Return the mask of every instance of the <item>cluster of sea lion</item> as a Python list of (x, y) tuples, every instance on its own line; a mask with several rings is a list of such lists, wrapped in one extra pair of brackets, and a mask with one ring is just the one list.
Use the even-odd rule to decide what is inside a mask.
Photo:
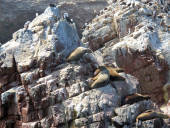
[(125, 78), (124, 78), (117, 73), (124, 72), (124, 70), (120, 68), (116, 68), (109, 66), (99, 66), (98, 70), (97, 68), (94, 74), (96, 76), (91, 79), (94, 81), (91, 86), (91, 88), (94, 88), (99, 87), (104, 84), (106, 84), (110, 81), (108, 80), (113, 80), (117, 79), (121, 80), (125, 80)]
[[(163, 113), (154, 111), (155, 110), (148, 110), (140, 114), (136, 117), (136, 122), (138, 123), (140, 121), (144, 121), (158, 118), (162, 119), (166, 119), (170, 118), (170, 116), (167, 115)], [(137, 93), (133, 93), (135, 94), (131, 94), (125, 97), (123, 103), (124, 104), (133, 104), (133, 103), (145, 100), (148, 100), (152, 98), (148, 95), (144, 95)]]
[[(92, 79), (94, 82), (89, 86), (92, 88), (97, 88), (102, 86), (108, 83), (110, 79), (112, 80), (116, 79), (125, 80), (123, 77), (118, 74), (118, 73), (123, 72), (124, 72), (124, 70), (120, 68), (116, 68), (109, 66), (101, 65), (103, 66), (100, 66), (95, 70), (94, 75), (95, 75)], [(93, 53), (91, 52), (93, 51), (88, 48), (83, 47), (79, 47), (77, 48), (68, 56), (66, 60), (69, 62), (72, 61), (76, 61), (82, 58), (85, 53)]]
[[(92, 78), (93, 82), (90, 86), (90, 88), (98, 88), (108, 83), (110, 79), (111, 80), (114, 80), (116, 78), (123, 80), (125, 80), (126, 79), (119, 75), (120, 72), (124, 72), (124, 70), (120, 68), (116, 68), (109, 66), (102, 65), (97, 68), (94, 73), (94, 77)], [(157, 118), (165, 119), (170, 118), (168, 115), (158, 112), (152, 110), (148, 110), (140, 114), (136, 117), (136, 122), (149, 120)], [(91, 52), (93, 51), (88, 48), (82, 47), (78, 47), (68, 56), (66, 60), (69, 62), (72, 61), (76, 61), (82, 58), (85, 53), (93, 53)], [(133, 104), (133, 103), (145, 100), (148, 100), (152, 98), (148, 95), (144, 95), (137, 93), (133, 93), (135, 94), (131, 94), (125, 97), (123, 101), (123, 104)], [(166, 88), (163, 90), (166, 91)]]
[(105, 66), (99, 66), (100, 72), (94, 77), (91, 79), (94, 81), (90, 86), (91, 88), (95, 88), (100, 87), (103, 85), (108, 83), (110, 79), (110, 75), (109, 72)]
[[(153, 110), (148, 110), (140, 114), (136, 117), (136, 122), (138, 123), (140, 121), (144, 121), (153, 119), (157, 118), (166, 119), (170, 118), (169, 116), (160, 112), (157, 112)], [(134, 93), (134, 94), (129, 95), (125, 97), (124, 102), (124, 104), (132, 104), (136, 102), (138, 102), (144, 100), (148, 100), (152, 98), (148, 95), (143, 95), (138, 93)]]

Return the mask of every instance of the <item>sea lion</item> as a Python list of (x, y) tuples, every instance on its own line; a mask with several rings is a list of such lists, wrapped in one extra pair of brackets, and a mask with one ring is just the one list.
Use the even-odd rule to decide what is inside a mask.
[[(109, 72), (110, 76), (110, 79), (113, 80), (118, 79), (125, 80), (125, 78), (124, 78), (118, 74), (121, 72), (123, 72), (125, 71), (121, 68), (116, 68), (109, 66), (105, 66)], [(95, 76), (100, 73), (100, 69), (96, 69), (96, 71), (94, 73)]]
[(152, 111), (153, 110), (148, 110), (144, 112), (137, 116), (136, 121), (137, 123), (139, 120), (141, 121), (152, 120), (150, 119), (159, 118), (166, 119), (170, 118), (168, 115), (158, 112)]
[(163, 87), (164, 97), (165, 103), (167, 103), (169, 99), (167, 98), (169, 98), (168, 95), (168, 88), (170, 88), (170, 83), (166, 83)]
[(109, 72), (105, 66), (99, 66), (100, 72), (98, 75), (93, 78), (94, 82), (91, 84), (91, 88), (101, 87), (103, 85), (108, 83), (110, 79), (110, 75)]
[(149, 95), (143, 95), (138, 93), (134, 93), (134, 94), (129, 95), (125, 97), (123, 105), (124, 104), (132, 104), (136, 102), (142, 101), (143, 100), (147, 100), (151, 98)]
[[(170, 87), (170, 83), (169, 82), (167, 83), (163, 86), (163, 90), (164, 98), (165, 105), (167, 105), (167, 111), (169, 111), (168, 107), (168, 103), (169, 99), (168, 90)], [(164, 106), (164, 105), (163, 104), (163, 106)]]
[(89, 49), (84, 47), (79, 47), (74, 50), (73, 51), (67, 58), (66, 60), (69, 62), (70, 61), (75, 61), (80, 59), (85, 53), (88, 53), (93, 52)]

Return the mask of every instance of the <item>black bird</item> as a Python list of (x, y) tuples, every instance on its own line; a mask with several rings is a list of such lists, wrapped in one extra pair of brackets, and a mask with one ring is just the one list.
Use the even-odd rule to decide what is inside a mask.
[(153, 27), (149, 26), (147, 26), (149, 30), (153, 31), (154, 30)]
[(72, 18), (71, 20), (68, 14), (69, 13), (64, 13), (64, 19), (66, 19), (68, 21), (66, 22), (73, 23)]
[(56, 5), (51, 3), (51, 4), (48, 5), (51, 7), (56, 7)]

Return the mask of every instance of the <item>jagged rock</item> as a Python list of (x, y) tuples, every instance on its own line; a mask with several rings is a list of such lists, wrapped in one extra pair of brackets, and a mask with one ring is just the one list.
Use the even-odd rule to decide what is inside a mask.
[[(108, 63), (113, 63), (115, 60), (117, 65), (124, 68), (126, 72), (132, 74), (138, 78), (141, 85), (141, 91), (152, 95), (159, 95), (154, 101), (161, 102), (163, 97), (162, 96), (163, 93), (161, 91), (163, 86), (167, 79), (166, 75), (167, 75), (168, 64), (166, 60), (168, 59), (160, 57), (165, 53), (158, 54), (156, 51), (160, 50), (159, 49), (155, 50), (156, 48), (161, 47), (162, 43), (160, 41), (156, 32), (146, 32), (140, 35), (139, 36), (137, 40), (136, 40), (131, 37), (124, 37), (125, 40), (120, 42), (115, 45), (111, 47), (108, 47), (108, 49), (104, 49), (104, 57), (111, 62), (106, 62)], [(166, 49), (162, 49), (162, 53), (164, 50)], [(155, 96), (152, 96), (153, 100)], [(113, 58), (111, 59), (107, 59), (108, 58)], [(163, 44), (166, 45), (166, 44), (167, 43)], [(160, 99), (158, 99), (159, 96)], [(157, 43), (154, 42), (156, 41)], [(155, 85), (157, 86), (152, 86)]]
[(164, 123), (162, 119), (157, 118), (157, 119), (150, 120), (142, 122), (141, 124), (137, 124), (138, 127), (149, 128), (147, 127), (153, 128), (158, 127), (162, 128), (160, 127), (164, 128), (168, 128), (168, 126)]
[[(114, 2), (113, 0), (111, 5), (107, 7), (107, 9), (100, 13), (92, 22), (88, 24), (83, 34), (82, 42), (86, 43), (87, 41), (89, 47), (97, 52), (101, 53), (104, 59), (103, 62), (106, 64), (113, 64), (117, 67), (123, 67), (127, 73), (132, 74), (138, 78), (140, 84), (141, 92), (145, 93), (150, 94), (155, 102), (162, 103), (163, 101), (163, 95), (162, 88), (165, 83), (169, 81), (169, 71), (168, 71), (170, 63), (169, 62), (169, 44), (168, 42), (169, 38), (168, 26), (167, 22), (168, 18), (161, 19), (161, 17), (154, 17), (154, 15), (164, 15), (162, 18), (167, 16), (166, 12), (162, 8), (167, 5), (166, 2), (162, 5), (157, 1), (154, 2), (150, 1), (135, 1), (130, 0), (128, 1), (120, 1)], [(101, 36), (97, 35), (100, 33), (99, 30), (104, 27), (111, 25), (110, 27), (116, 34), (116, 36), (108, 40), (103, 41), (95, 40)], [(102, 33), (101, 39), (108, 34), (107, 32), (102, 30), (101, 33)], [(103, 23), (101, 22), (108, 19), (113, 19), (109, 22)], [(156, 14), (153, 13), (157, 7)], [(166, 21), (166, 25), (162, 25), (165, 23)], [(103, 43), (101, 46), (101, 42)]]
[[(52, 126), (55, 127), (63, 125), (63, 123), (65, 127), (69, 121), (68, 125), (72, 125), (75, 120), (75, 125), (81, 126), (98, 127), (104, 126), (103, 122), (107, 122), (109, 124), (109, 118), (114, 114), (113, 112), (114, 108), (120, 106), (122, 95), (119, 96), (117, 91), (114, 86), (110, 85), (104, 85), (104, 87), (90, 90), (88, 80), (90, 78), (93, 76), (94, 66), (91, 64), (92, 63), (82, 59), (83, 60), (71, 63), (64, 63), (57, 66), (53, 69), (52, 73), (50, 72), (41, 78), (37, 77), (32, 77), (35, 75), (31, 75), (36, 70), (32, 70), (23, 73), (28, 75), (30, 82), (19, 87), (15, 88), (16, 96), (16, 107), (14, 107), (22, 120), (17, 120), (16, 120), (16, 126), (35, 127), (39, 124), (36, 120), (39, 119), (42, 127), (44, 126), (48, 127)], [(124, 76), (127, 80), (123, 82), (117, 81), (116, 85), (122, 84), (122, 90), (126, 90), (126, 95), (137, 91), (137, 85), (138, 83), (136, 79), (129, 76)], [(88, 124), (81, 124), (81, 120), (78, 118), (88, 118)], [(22, 79), (23, 72), (19, 72)], [(22, 121), (21, 125), (18, 123)], [(108, 119), (105, 120), (106, 116)], [(30, 81), (34, 80), (35, 82)]]
[(82, 1), (78, 0), (68, 0), (70, 1), (64, 0), (42, 0), (36, 1), (32, 0), (26, 1), (20, 1), (16, 0), (12, 1), (8, 0), (3, 0), (2, 2), (1, 0), (0, 12), (2, 12), (0, 15), (1, 17), (0, 22), (0, 30), (4, 30), (0, 32), (0, 42), (4, 43), (11, 39), (12, 37), (11, 35), (17, 30), (23, 27), (23, 26), (26, 21), (30, 21), (38, 15), (42, 13), (47, 6), (51, 3), (58, 5), (60, 5), (61, 14), (63, 15), (63, 13), (68, 12), (70, 17), (76, 22), (79, 35), (80, 37), (81, 35), (83, 25), (88, 22), (95, 16), (97, 12), (104, 8), (107, 4), (108, 3), (103, 0), (94, 0), (96, 1), (86, 0)]
[[(137, 10), (141, 8), (152, 10), (152, 6), (142, 2), (143, 1), (118, 1), (114, 3), (100, 12), (99, 19), (102, 23), (97, 24), (96, 20), (98, 16), (93, 21), (92, 26), (96, 23), (96, 28), (88, 34), (93, 34), (97, 37), (100, 36), (105, 38), (102, 44), (106, 43), (104, 47), (94, 52), (84, 54), (79, 60), (68, 62), (64, 61), (76, 47), (84, 45), (80, 41), (76, 30), (75, 24), (61, 18), (58, 8), (52, 7), (48, 7), (43, 14), (39, 15), (32, 21), (26, 23), (23, 28), (14, 33), (13, 39), (0, 47), (0, 54), (2, 59), (0, 61), (0, 76), (4, 76), (0, 80), (1, 84), (0, 117), (0, 127), (36, 127), (49, 128), (57, 127), (61, 128), (74, 127), (106, 128), (110, 126), (115, 127), (120, 124), (123, 128), (132, 128), (136, 126), (136, 116), (146, 110), (156, 108), (152, 101), (146, 100), (134, 103), (130, 105), (127, 104), (122, 107), (122, 102), (127, 95), (139, 92), (144, 87), (148, 87), (154, 84), (153, 88), (158, 88), (159, 92), (162, 85), (160, 80), (164, 79), (156, 75), (162, 72), (164, 77), (167, 66), (165, 61), (169, 56), (162, 57), (162, 54), (158, 56), (158, 51), (161, 46), (164, 53), (168, 48), (163, 46), (168, 46), (167, 39), (168, 34), (165, 30), (166, 27), (160, 27), (155, 20), (152, 16), (143, 14), (140, 18)], [(125, 79), (119, 80), (108, 79), (108, 83), (98, 88), (91, 89), (90, 87), (96, 68), (102, 65), (109, 65), (124, 68), (126, 73), (118, 73)], [(142, 66), (140, 78), (145, 77), (143, 72), (152, 71), (154, 80), (150, 83), (145, 79), (143, 83), (127, 73), (134, 74), (130, 71), (134, 71)], [(149, 122), (142, 122), (142, 126), (146, 127), (149, 126), (154, 127), (162, 121), (154, 119)], [(108, 35), (111, 32), (116, 33), (116, 37), (105, 37), (105, 31)], [(160, 62), (154, 64), (150, 59), (157, 60)], [(128, 28), (134, 28), (128, 34)], [(115, 21), (115, 17), (122, 22)], [(102, 27), (101, 31), (95, 31), (101, 28)], [(164, 120), (161, 126), (164, 127)], [(114, 122), (112, 125), (111, 118)], [(161, 13), (165, 13), (162, 9)], [(106, 17), (102, 17), (106, 13)], [(95, 32), (99, 32), (98, 36)], [(96, 49), (100, 48), (96, 45)], [(156, 97), (158, 101), (160, 97)], [(149, 20), (151, 17), (153, 20)], [(155, 70), (149, 69), (149, 67)], [(106, 21), (107, 16), (109, 16)], [(109, 27), (109, 25), (114, 25)], [(110, 29), (115, 31), (110, 31)], [(159, 66), (155, 64), (160, 64)]]
[(108, 12), (100, 15), (102, 16), (99, 16), (94, 19), (93, 20), (91, 24), (88, 24), (88, 25), (84, 31), (83, 34), (82, 42), (85, 43), (87, 43), (88, 41), (89, 47), (93, 50), (95, 50), (101, 47), (102, 46), (104, 46), (104, 43), (113, 39), (116, 38), (116, 33), (113, 23), (113, 19), (111, 13), (112, 11), (108, 9), (107, 11)]
[(115, 112), (117, 116), (112, 118), (113, 123), (114, 123), (119, 126), (122, 126), (126, 124), (133, 124), (133, 122), (135, 122), (137, 116), (141, 113), (149, 109), (153, 108), (151, 101), (144, 101), (146, 100), (135, 103), (131, 105), (125, 105), (119, 108), (115, 109)]
[[(66, 21), (65, 20), (61, 20), (59, 14), (59, 9), (55, 8), (48, 7), (44, 12), (44, 13), (35, 18), (28, 26), (28, 30), (22, 29), (16, 32), (17, 38), (10, 41), (1, 47), (1, 48), (3, 55), (8, 53), (9, 50), (12, 55), (12, 57), (8, 56), (2, 62), (1, 69), (3, 69), (3, 67), (9, 69), (12, 68), (11, 70), (17, 70), (18, 73), (21, 73), (21, 82), (24, 84), (32, 83), (33, 81), (41, 76), (41, 70), (44, 70), (43, 71), (52, 65), (56, 65), (61, 62), (64, 61), (71, 51), (75, 49), (76, 47), (80, 45), (79, 38), (76, 31), (74, 27)], [(39, 26), (40, 25), (44, 25), (43, 29), (39, 32), (34, 32), (34, 28)], [(2, 84), (6, 84), (5, 80)], [(4, 72), (0, 73), (4, 75)], [(6, 62), (8, 65), (6, 65), (5, 66)], [(13, 45), (13, 47), (9, 47)], [(8, 66), (9, 65), (10, 67), (8, 68)], [(48, 32), (50, 31), (51, 33)], [(33, 71), (28, 71), (31, 70)]]

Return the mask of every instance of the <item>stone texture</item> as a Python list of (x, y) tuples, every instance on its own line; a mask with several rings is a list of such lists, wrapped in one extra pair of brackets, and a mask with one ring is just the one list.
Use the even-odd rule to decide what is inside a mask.
[[(13, 39), (0, 47), (0, 76), (2, 76), (0, 79), (1, 90), (0, 94), (0, 127), (35, 128), (52, 128), (56, 127), (61, 128), (75, 127), (88, 128), (104, 128), (115, 127), (132, 128), (138, 125), (144, 128), (153, 127), (166, 127), (167, 120), (157, 119), (149, 120), (141, 122), (136, 122), (136, 117), (145, 110), (152, 109), (156, 111), (160, 111), (158, 107), (153, 101), (147, 100), (142, 101), (129, 105), (121, 106), (125, 96), (134, 93), (138, 93), (142, 90), (145, 92), (150, 91), (149, 94), (154, 96), (160, 93), (161, 88), (166, 81), (165, 77), (167, 72), (166, 69), (169, 66), (166, 60), (168, 56), (163, 57), (157, 54), (161, 43), (162, 51), (167, 50), (168, 43), (165, 41), (168, 39), (166, 29), (168, 24), (165, 23), (165, 27), (158, 27), (151, 29), (153, 24), (157, 25), (153, 20), (146, 22), (151, 13), (146, 12), (152, 7), (144, 6), (146, 2), (135, 1), (135, 5), (132, 1), (127, 1), (126, 5), (123, 1), (118, 1), (101, 12), (100, 17), (106, 13), (113, 13), (114, 16), (118, 16), (117, 21), (109, 15), (112, 21), (105, 21), (101, 23), (98, 29), (94, 32), (89, 29), (96, 38), (104, 36), (103, 48), (96, 46), (97, 51), (91, 53), (87, 53), (77, 61), (67, 62), (65, 58), (78, 46), (87, 47), (88, 43), (82, 45), (76, 30), (75, 23), (69, 23), (61, 17), (59, 8), (53, 7), (48, 7), (45, 11), (30, 22), (27, 22), (24, 27), (13, 34)], [(104, 64), (125, 68), (125, 73), (118, 73), (126, 80), (111, 80), (106, 84), (98, 88), (91, 89), (90, 87), (94, 73), (97, 67)], [(143, 7), (149, 9), (143, 11), (140, 18), (136, 18), (140, 21), (130, 24), (133, 19), (123, 19), (134, 14), (139, 17), (137, 10), (132, 6), (139, 8)], [(150, 77), (144, 76), (146, 81), (141, 81), (142, 73), (147, 71), (151, 71), (152, 82), (148, 84)], [(139, 81), (135, 77), (130, 75), (137, 70), (141, 76), (134, 75), (138, 77)], [(105, 36), (111, 32), (116, 33), (116, 37), (111, 37)], [(156, 97), (156, 102), (162, 101), (162, 98)], [(146, 24), (147, 22), (147, 26), (141, 26), (138, 22)], [(130, 27), (133, 31), (128, 34), (127, 32)], [(118, 9), (114, 12), (107, 12), (110, 10)], [(95, 45), (98, 41), (95, 43), (91, 42), (89, 46), (94, 50), (90, 45), (92, 43)], [(161, 79), (157, 74), (162, 73)], [(118, 24), (112, 28), (111, 24)], [(159, 91), (153, 94), (158, 87)], [(151, 84), (153, 88), (149, 91)], [(162, 9), (162, 14), (166, 13)], [(107, 16), (103, 18), (108, 20)], [(151, 59), (155, 60), (150, 63)], [(86, 27), (85, 31), (88, 32)], [(97, 21), (103, 21), (101, 19)]]
[[(102, 62), (95, 57), (93, 53), (85, 54), (79, 61), (66, 63), (65, 58), (77, 47), (82, 45), (75, 29), (75, 25), (68, 22), (60, 17), (59, 9), (55, 7), (48, 7), (42, 14), (38, 16), (31, 22), (26, 25), (25, 28), (19, 30), (13, 34), (14, 39), (1, 46), (1, 54), (3, 55), (1, 61), (1, 75), (5, 75), (1, 81), (2, 90), (1, 97), (1, 118), (7, 121), (1, 120), (1, 124), (5, 126), (12, 125), (16, 127), (30, 127), (34, 128), (39, 127), (66, 127), (67, 125), (78, 126), (100, 127), (109, 124), (109, 119), (114, 115), (113, 110), (121, 104), (121, 100), (123, 96), (118, 94), (119, 93), (110, 81), (109, 84), (97, 89), (90, 89), (90, 80), (92, 77), (97, 65)], [(126, 94), (137, 92), (138, 81), (129, 75), (125, 77), (127, 81), (117, 81), (116, 85), (122, 84), (127, 86), (125, 90), (123, 86), (122, 87)], [(13, 79), (8, 79), (11, 77), (11, 73), (14, 73)], [(5, 55), (10, 52), (11, 56), (7, 56)], [(3, 68), (8, 70), (11, 72), (6, 72)]]
[(95, 16), (97, 12), (104, 8), (108, 4), (103, 0), (94, 0), (96, 1), (86, 0), (81, 1), (73, 0), (65, 0), (67, 1), (59, 0), (29, 0), (25, 1), (13, 0), (14, 1), (8, 0), (3, 0), (1, 1), (0, 10), (0, 17), (1, 15), (0, 22), (0, 40), (1, 44), (6, 42), (12, 38), (11, 36), (14, 32), (23, 27), (26, 21), (30, 21), (35, 18), (36, 14), (36, 13), (41, 14), (48, 5), (48, 4), (53, 3), (57, 5), (60, 5), (61, 13), (68, 12), (71, 18), (77, 23), (77, 27), (79, 35), (80, 36), (81, 36), (82, 28), (84, 25), (84, 23), (88, 22)]
[[(129, 0), (127, 1), (120, 0), (116, 1), (107, 1), (110, 5), (105, 9), (101, 11), (99, 15), (96, 16), (91, 23), (88, 24), (83, 34), (82, 42), (92, 49), (97, 53), (103, 56), (104, 60), (101, 60), (106, 64), (113, 64), (117, 67), (121, 67), (125, 69), (125, 72), (133, 75), (139, 79), (140, 86), (141, 92), (146, 94), (150, 94), (153, 100), (158, 103), (162, 104), (164, 102), (162, 89), (165, 84), (169, 82), (169, 69), (170, 65), (169, 60), (169, 45), (169, 29), (166, 21), (170, 18), (167, 17), (169, 8), (167, 1), (161, 4), (160, 1), (145, 1)], [(107, 40), (104, 36), (111, 35), (113, 31), (116, 35)], [(102, 22), (106, 20), (108, 22)]]
[(126, 124), (133, 124), (133, 122), (135, 122), (137, 116), (141, 113), (149, 109), (153, 108), (151, 101), (143, 101), (135, 103), (132, 105), (125, 105), (119, 108), (115, 109), (115, 112), (117, 116), (116, 116), (112, 118), (113, 123), (117, 125), (122, 126)]

